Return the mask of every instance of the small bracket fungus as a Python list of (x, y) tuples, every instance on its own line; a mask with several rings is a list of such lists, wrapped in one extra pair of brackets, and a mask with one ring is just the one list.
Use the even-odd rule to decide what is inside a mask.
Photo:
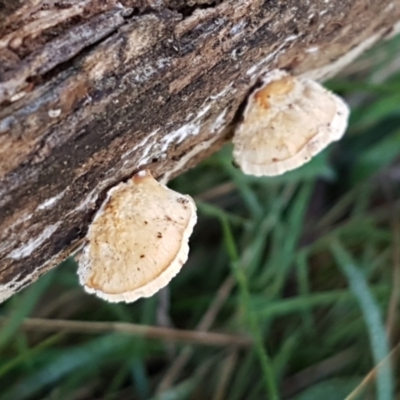
[(195, 202), (188, 196), (182, 195), (157, 182), (148, 171), (141, 171), (126, 183), (122, 183), (112, 188), (89, 228), (87, 238), (88, 242), (81, 255), (78, 272), (81, 283), (89, 293), (93, 293), (109, 302), (132, 302), (141, 297), (149, 297), (167, 285), (180, 270), (187, 259), (189, 250), (188, 241), (197, 219)]
[(248, 104), (244, 114), (244, 120), (237, 128), (233, 139), (234, 147), (233, 155), (236, 162), (245, 174), (260, 176), (274, 176), (299, 167), (308, 161), (332, 142), (340, 139), (346, 130), (349, 116), (349, 108), (343, 100), (316, 82), (305, 78), (293, 77), (281, 70), (274, 70), (267, 74), (263, 80), (264, 85), (250, 96)]

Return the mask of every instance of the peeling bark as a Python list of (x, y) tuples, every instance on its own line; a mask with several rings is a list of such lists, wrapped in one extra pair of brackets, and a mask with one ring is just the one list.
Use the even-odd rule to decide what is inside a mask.
[(222, 146), (229, 139), (241, 105), (261, 74), (273, 68), (283, 68), (296, 75), (305, 74), (317, 79), (332, 76), (364, 50), (400, 27), (400, 0), (252, 0), (198, 1), (168, 0), (79, 0), (32, 0), (28, 1), (2, 0), (0, 6), (0, 302), (63, 260), (82, 242), (94, 213), (99, 207), (108, 189), (141, 169), (149, 168), (155, 176), (165, 181), (194, 165)]

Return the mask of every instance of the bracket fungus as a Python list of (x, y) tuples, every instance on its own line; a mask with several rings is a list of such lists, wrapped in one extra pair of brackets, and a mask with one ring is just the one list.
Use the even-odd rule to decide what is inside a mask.
[(244, 115), (244, 120), (237, 128), (233, 138), (234, 149), (233, 154), (235, 161), (245, 174), (260, 176), (270, 176), (279, 175), (301, 166), (307, 162), (331, 143), (340, 139), (348, 126), (349, 108), (341, 98), (326, 89), (320, 84), (310, 79), (299, 77), (294, 77), (281, 70), (273, 70), (263, 78), (263, 86), (250, 95)]
[(177, 193), (156, 181), (149, 171), (141, 171), (135, 175), (126, 183), (122, 183), (109, 190), (108, 195), (89, 228), (86, 245), (80, 258), (78, 273), (80, 282), (88, 293), (93, 293), (109, 302), (132, 302), (142, 297), (149, 297), (167, 285), (180, 270), (187, 259), (189, 250), (188, 241), (197, 220), (195, 204), (191, 197)]

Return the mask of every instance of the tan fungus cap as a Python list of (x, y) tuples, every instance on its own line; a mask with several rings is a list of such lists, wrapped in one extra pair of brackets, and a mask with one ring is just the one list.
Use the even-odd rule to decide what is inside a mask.
[(310, 160), (332, 142), (341, 139), (347, 127), (349, 114), (349, 108), (343, 100), (326, 89), (318, 83), (309, 79), (291, 76), (281, 70), (273, 70), (263, 78), (264, 85), (250, 96), (248, 104), (244, 114), (244, 120), (238, 127), (233, 138), (234, 148), (233, 155), (236, 162), (245, 174), (260, 176), (274, 176), (299, 167)]
[(197, 219), (195, 202), (188, 196), (182, 195), (157, 182), (148, 171), (141, 171), (126, 183), (122, 183), (111, 189), (106, 199), (90, 227), (87, 236), (88, 243), (82, 254), (78, 271), (80, 282), (89, 293), (93, 293), (109, 302), (132, 302), (141, 297), (149, 297), (167, 285), (180, 270), (187, 259), (189, 250), (188, 241)]

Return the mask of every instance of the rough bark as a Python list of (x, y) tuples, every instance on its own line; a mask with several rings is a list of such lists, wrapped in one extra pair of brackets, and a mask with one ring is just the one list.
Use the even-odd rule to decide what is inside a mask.
[(123, 0), (119, 1), (87, 0), (2, 0), (0, 8), (0, 302), (31, 282), (69, 255), (82, 241), (92, 218), (109, 188), (143, 168), (149, 168), (155, 176), (166, 181), (211, 154), (227, 141), (249, 91), (265, 71), (275, 68), (284, 68), (295, 74), (307, 74), (320, 80), (334, 74), (364, 50), (399, 28), (400, 0), (228, 0), (211, 2), (206, 0)]

